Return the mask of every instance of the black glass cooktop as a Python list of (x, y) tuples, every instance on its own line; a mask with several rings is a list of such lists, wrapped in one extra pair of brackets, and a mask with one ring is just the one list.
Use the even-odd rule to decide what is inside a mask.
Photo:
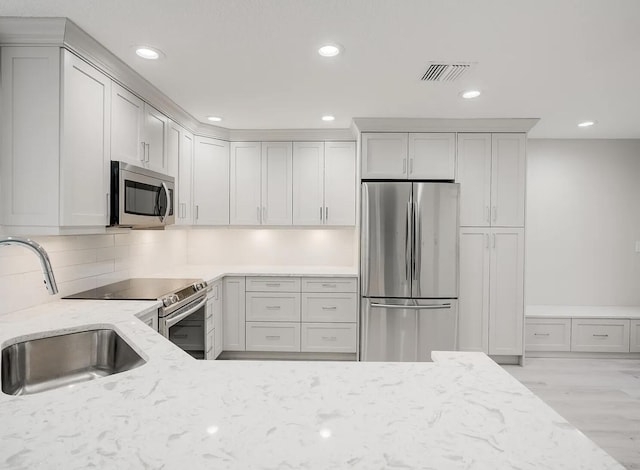
[(104, 300), (156, 300), (185, 288), (201, 281), (197, 279), (178, 279), (156, 278), (134, 278), (118, 282), (64, 297), (64, 299), (81, 299)]

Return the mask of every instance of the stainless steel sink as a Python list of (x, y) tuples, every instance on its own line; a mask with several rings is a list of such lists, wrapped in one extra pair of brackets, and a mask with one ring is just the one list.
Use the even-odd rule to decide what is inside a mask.
[(37, 393), (52, 389), (68, 386), (125, 371), (138, 367), (146, 362), (114, 329), (94, 329), (86, 331), (24, 341), (7, 347), (2, 350), (2, 363), (1, 367), (2, 389), (5, 394), (16, 395), (24, 395)]

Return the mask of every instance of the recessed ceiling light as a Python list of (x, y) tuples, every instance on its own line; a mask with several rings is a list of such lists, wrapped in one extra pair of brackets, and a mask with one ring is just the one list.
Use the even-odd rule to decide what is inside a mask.
[(471, 99), (476, 98), (481, 95), (481, 92), (477, 90), (469, 90), (461, 93), (462, 98), (467, 99)]
[(328, 44), (321, 46), (318, 50), (318, 52), (321, 56), (326, 57), (332, 57), (336, 56), (340, 53), (342, 49), (339, 45), (335, 44)]
[(135, 50), (136, 54), (140, 57), (149, 60), (156, 60), (160, 58), (162, 54), (159, 50), (152, 48), (148, 46), (138, 46)]
[(213, 116), (209, 116), (206, 118), (210, 121), (214, 122), (218, 122), (222, 121), (222, 119), (221, 117)]
[(596, 124), (596, 121), (588, 120), (588, 121), (579, 122), (578, 127), (588, 127), (592, 126)]
[(326, 122), (334, 121), (335, 119), (335, 117), (331, 115), (323, 115), (321, 119)]

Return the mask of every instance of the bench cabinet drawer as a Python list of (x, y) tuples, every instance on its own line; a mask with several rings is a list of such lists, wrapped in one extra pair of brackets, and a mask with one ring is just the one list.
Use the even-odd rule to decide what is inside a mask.
[(572, 332), (571, 351), (580, 352), (629, 352), (629, 331), (630, 325), (629, 320), (603, 319), (574, 319), (572, 321)]
[(301, 281), (299, 277), (246, 277), (246, 292), (301, 292)]
[(357, 331), (355, 323), (302, 323), (302, 352), (325, 352), (356, 353), (356, 341)]
[(630, 352), (640, 352), (640, 320), (630, 320)]
[(532, 318), (526, 320), (525, 333), (525, 349), (529, 351), (570, 351), (571, 347), (571, 319), (537, 319)]
[(315, 293), (326, 292), (328, 293), (333, 292), (346, 292), (357, 293), (357, 278), (317, 278), (309, 277), (307, 278), (303, 278), (302, 283), (302, 291)]
[(266, 351), (289, 352), (300, 352), (300, 323), (278, 322), (246, 322), (246, 351)]
[(302, 321), (309, 322), (356, 322), (358, 302), (355, 293), (304, 293), (302, 296)]
[(300, 321), (301, 316), (300, 311), (300, 293), (281, 293), (259, 292), (246, 292), (246, 321)]

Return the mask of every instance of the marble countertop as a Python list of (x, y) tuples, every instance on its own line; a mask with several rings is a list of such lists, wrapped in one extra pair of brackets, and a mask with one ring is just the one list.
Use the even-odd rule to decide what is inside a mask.
[(392, 469), (619, 469), (623, 467), (482, 353), (433, 353), (434, 363), (283, 362), (269, 361), (196, 361), (134, 317), (158, 307), (156, 302), (64, 300), (0, 317), (0, 343), (3, 347), (23, 338), (58, 330), (73, 331), (91, 326), (113, 326), (148, 362), (136, 369), (67, 388), (18, 397), (0, 394), (0, 467), (10, 469), (64, 468), (69, 469), (102, 468), (125, 469)]
[(303, 276), (326, 277), (358, 277), (358, 271), (356, 267), (332, 266), (277, 266), (261, 265), (257, 266), (237, 265), (224, 266), (214, 265), (195, 265), (191, 264), (175, 267), (155, 273), (150, 277), (170, 277), (201, 278), (206, 281), (211, 282), (226, 276), (267, 276), (290, 277)]
[(568, 306), (546, 305), (528, 305), (525, 309), (525, 313), (526, 317), (537, 318), (601, 318), (636, 319), (640, 319), (640, 306)]

